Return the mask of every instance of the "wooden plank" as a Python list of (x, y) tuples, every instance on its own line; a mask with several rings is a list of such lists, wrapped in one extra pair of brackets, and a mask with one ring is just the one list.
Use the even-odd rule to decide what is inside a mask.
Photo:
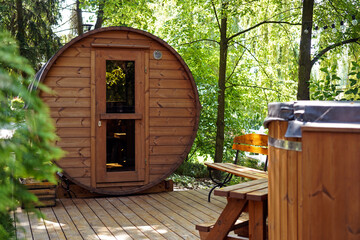
[(211, 206), (211, 211), (214, 212), (221, 213), (223, 209), (223, 207), (221, 207), (214, 205), (209, 206), (208, 203), (208, 202), (202, 200), (204, 199), (197, 197), (199, 196), (194, 196), (193, 194), (189, 193), (186, 191), (179, 191), (178, 193), (192, 200), (191, 202), (194, 202), (203, 206), (206, 208), (210, 208)]
[[(217, 216), (218, 217), (219, 213), (210, 210), (210, 209), (203, 206), (195, 202), (191, 202), (191, 199), (181, 195), (176, 192), (171, 192), (173, 193), (161, 193), (157, 195), (167, 200), (178, 206), (182, 209), (194, 215), (199, 218), (203, 221), (207, 221), (205, 222), (216, 220)], [(212, 204), (210, 203), (207, 205), (211, 208)]]
[(62, 56), (60, 55), (56, 60), (53, 66), (60, 67), (89, 67), (90, 65), (90, 58), (88, 57), (75, 57), (77, 58), (66, 56)]
[(44, 222), (47, 230), (49, 234), (51, 240), (66, 240), (66, 238), (63, 231), (62, 230), (61, 226), (58, 221), (52, 209), (53, 208), (42, 208), (41, 211), (45, 216)]
[(177, 70), (159, 69), (151, 69), (150, 74), (150, 79), (154, 78), (159, 79), (189, 79), (189, 78), (186, 72), (182, 70)]
[[(208, 204), (208, 194), (205, 194), (200, 193), (198, 189), (197, 190), (191, 191), (187, 191), (187, 192), (189, 195), (188, 196), (192, 195), (192, 198), (196, 198), (195, 197), (203, 202), (207, 202)], [(211, 204), (216, 206), (222, 209), (225, 207), (227, 200), (226, 202), (226, 198), (222, 197), (217, 197), (217, 199), (210, 199), (212, 200)], [(225, 201), (219, 201), (218, 198), (220, 198)], [(208, 193), (208, 191), (206, 192)]]
[[(48, 97), (69, 98), (90, 98), (90, 88), (88, 87), (82, 87), (78, 88), (74, 87), (55, 87), (51, 88), (52, 92), (48, 93), (44, 92), (41, 93), (41, 97)], [(84, 100), (80, 101), (79, 99), (79, 104), (83, 104)], [(62, 100), (65, 104), (66, 102), (67, 101), (71, 101), (71, 99), (69, 100)], [(90, 107), (88, 103), (88, 107)], [(71, 106), (74, 107), (76, 106)]]
[[(234, 190), (230, 192), (230, 197), (235, 198), (243, 199), (247, 199), (247, 195), (252, 193), (253, 192), (260, 190), (267, 189), (268, 186), (268, 182), (266, 182), (259, 184), (250, 186), (243, 188)], [(261, 191), (265, 194), (263, 195), (267, 195), (267, 191)]]
[[(86, 203), (83, 199), (73, 199), (73, 203), (77, 206), (76, 207), (80, 212), (100, 239), (108, 240), (116, 239), (114, 236), (104, 224), (102, 221)], [(66, 199), (62, 199), (62, 201), (70, 201), (72, 200)]]
[(113, 201), (115, 207), (124, 214), (120, 209), (124, 209), (124, 206), (132, 210), (126, 212), (126, 214), (131, 221), (134, 220), (139, 223), (133, 223), (146, 235), (151, 239), (165, 239), (169, 237), (173, 237), (177, 238), (177, 235), (175, 234), (156, 219), (145, 211), (138, 205), (126, 197), (117, 198), (118, 201)]
[(149, 163), (152, 165), (153, 164), (173, 165), (181, 161), (181, 162), (184, 160), (182, 156), (176, 155), (150, 155), (149, 159)]
[(102, 198), (97, 198), (95, 201), (113, 218), (116, 223), (120, 226), (134, 239), (149, 239), (146, 235), (141, 232), (131, 221), (127, 218), (116, 208), (106, 199)]
[(50, 107), (90, 107), (90, 99), (88, 98), (81, 98), (63, 97), (45, 97), (41, 99)]
[(74, 137), (75, 138), (69, 137), (71, 138), (67, 137), (68, 138), (63, 137), (61, 140), (57, 141), (56, 140), (56, 145), (60, 147), (90, 147), (90, 138), (85, 137), (80, 138)]
[[(170, 136), (171, 134), (164, 133), (163, 136), (157, 135), (151, 135), (150, 138), (150, 145), (159, 146), (168, 146), (181, 145), (185, 145), (189, 144), (190, 138), (191, 137), (189, 133), (187, 136)], [(156, 134), (160, 134), (157, 132), (153, 133)]]
[(112, 39), (110, 38), (123, 39), (135, 40), (138, 39), (149, 39), (149, 37), (135, 32), (128, 31), (122, 30), (124, 31), (118, 31), (114, 30), (116, 31), (108, 31), (100, 32), (96, 34), (96, 38), (105, 38)]
[(184, 153), (187, 147), (188, 146), (150, 146), (150, 154), (153, 155), (165, 155), (174, 154), (178, 154), (180, 155)]
[(64, 168), (68, 168), (75, 167), (73, 168), (86, 167), (90, 167), (90, 158), (63, 158), (55, 162), (61, 167)]
[(237, 176), (244, 177), (255, 180), (258, 179), (264, 178), (268, 178), (268, 176), (266, 172), (259, 170), (242, 166), (237, 165), (230, 163), (205, 163), (208, 167), (233, 174)]
[[(150, 161), (146, 161), (150, 159), (150, 129), (149, 125), (150, 119), (150, 90), (149, 75), (149, 71), (145, 71), (144, 81), (144, 109), (144, 118), (143, 122), (144, 126), (144, 140), (145, 144), (144, 148), (145, 170), (145, 184), (149, 183), (150, 169)], [(149, 53), (147, 50), (145, 53), (145, 60), (144, 64), (145, 70), (150, 68), (149, 67)], [(171, 186), (171, 189), (173, 189), (173, 186)]]
[(68, 48), (60, 55), (64, 56), (73, 57), (89, 57), (90, 59), (90, 48), (85, 48), (73, 46), (72, 46)]
[(249, 201), (249, 233), (252, 233), (250, 237), (251, 239), (264, 240), (266, 239), (266, 207), (267, 202), (259, 201)]
[[(138, 198), (134, 198), (138, 201), (138, 205), (139, 204), (145, 203), (145, 209), (150, 212), (150, 211), (157, 212), (157, 211), (161, 213), (163, 218), (172, 229), (176, 231), (181, 237), (191, 239), (198, 239), (199, 236), (198, 231), (195, 230), (194, 225), (194, 224), (187, 219), (183, 217), (175, 211), (167, 206), (163, 205), (163, 203), (159, 202), (152, 198), (148, 196), (139, 196)], [(156, 218), (160, 219), (158, 213)], [(146, 207), (146, 206), (150, 206), (150, 208)], [(129, 198), (133, 198), (135, 197), (131, 197)]]
[(65, 156), (67, 158), (89, 158), (90, 156), (90, 148), (63, 148), (64, 151), (67, 152)]
[(58, 127), (77, 127), (75, 128), (84, 127), (90, 127), (90, 118), (85, 118), (86, 117), (82, 118), (54, 118), (55, 126)]
[[(61, 199), (60, 201), (67, 213), (69, 218), (71, 218), (71, 219), (75, 225), (74, 226), (80, 234), (82, 238), (91, 240), (100, 239), (100, 238), (95, 231), (88, 221), (75, 205), (71, 199)], [(66, 235), (68, 239), (72, 239), (67, 235)]]
[(259, 179), (242, 183), (229, 186), (218, 189), (215, 189), (214, 194), (214, 195), (228, 197), (231, 191), (235, 191), (235, 190), (258, 185), (258, 184), (262, 184), (267, 182), (267, 179), (263, 178), (261, 179)]
[(245, 134), (247, 135), (236, 136), (234, 139), (234, 143), (242, 144), (246, 144), (260, 146), (268, 146), (268, 136), (264, 134)]
[(182, 70), (183, 68), (179, 61), (171, 60), (173, 61), (165, 60), (150, 60), (150, 68), (153, 69), (167, 69), (178, 70)]
[[(165, 198), (158, 194), (152, 194), (148, 196), (163, 204), (177, 213), (189, 221), (193, 224), (197, 224), (203, 221), (202, 219), (191, 213), (187, 211), (186, 211), (181, 207), (180, 207), (173, 202)], [(194, 213), (196, 214), (195, 211)]]
[(90, 85), (90, 78), (82, 78), (78, 77), (74, 78), (66, 77), (46, 77), (44, 81), (44, 84), (49, 87), (89, 87)]
[[(52, 207), (52, 208), (57, 219), (60, 225), (63, 232), (67, 239), (82, 240), (83, 238), (78, 230), (74, 224), (74, 223), (70, 217), (60, 201), (56, 200), (57, 202), (56, 207)], [(90, 234), (91, 232), (87, 233)]]
[(83, 200), (85, 201), (95, 214), (112, 234), (116, 239), (132, 239), (132, 238), (125, 230), (122, 226), (117, 223), (107, 211), (100, 206), (96, 200), (92, 199), (87, 199)]
[(192, 89), (150, 89), (150, 98), (161, 98), (172, 99), (170, 98), (177, 99), (195, 99), (195, 95)]
[(151, 79), (150, 81), (150, 85), (151, 89), (155, 90), (158, 89), (181, 89), (185, 90), (192, 91), (192, 86), (190, 81), (188, 80), (181, 80), (169, 79), (171, 80), (165, 79)]
[(90, 89), (90, 99), (91, 103), (90, 116), (91, 127), (90, 132), (90, 138), (91, 150), (90, 155), (91, 155), (90, 159), (91, 163), (91, 186), (92, 188), (96, 188), (96, 121), (100, 121), (96, 117), (96, 110), (97, 112), (96, 105), (96, 54), (95, 50), (91, 50), (91, 68)]
[(269, 154), (268, 153), (268, 149), (266, 148), (253, 146), (247, 145), (233, 144), (232, 149), (234, 150), (247, 151), (245, 152), (257, 153), (265, 155)]
[[(56, 131), (56, 133), (59, 137), (64, 138), (72, 138), (70, 137), (79, 138), (83, 137), (86, 138), (90, 138), (90, 128), (57, 128)], [(75, 147), (77, 146), (72, 146)]]
[(77, 167), (79, 168), (71, 167), (62, 167), (64, 172), (65, 172), (70, 176), (73, 178), (80, 178), (89, 177), (91, 176), (90, 169), (89, 167)]
[(151, 176), (152, 174), (156, 174), (156, 175), (158, 174), (163, 175), (168, 172), (174, 167), (170, 165), (159, 165), (151, 164), (150, 172)]
[(26, 212), (20, 208), (17, 208), (15, 212), (15, 218), (16, 218), (18, 222), (16, 224), (16, 235), (18, 239), (32, 239), (32, 235), (30, 225), (29, 219), (27, 213), (28, 212)]
[(195, 99), (183, 98), (176, 99), (174, 98), (150, 98), (150, 107), (153, 108), (194, 108), (196, 104), (194, 100)]
[(83, 117), (90, 117), (90, 108), (78, 108), (68, 107), (66, 108), (62, 107), (60, 108), (50, 108), (50, 116), (56, 118), (63, 117), (68, 118), (72, 118), (72, 117), (76, 118)]
[(196, 109), (194, 108), (150, 108), (150, 116), (151, 118), (156, 117), (177, 117), (182, 118), (182, 117), (186, 118), (191, 117), (195, 117), (196, 115)]
[(49, 71), (47, 74), (48, 77), (75, 77), (86, 78), (90, 77), (90, 68), (88, 67), (57, 67), (53, 66)]
[(50, 239), (47, 231), (43, 221), (42, 219), (38, 219), (35, 213), (28, 213), (29, 217), (29, 220), (31, 228), (32, 235), (33, 239), (38, 240), (48, 240)]
[(153, 127), (190, 127), (195, 125), (195, 119), (193, 118), (184, 118), (166, 117), (152, 117), (150, 120), (150, 126)]
[[(194, 130), (194, 128), (192, 127), (150, 127), (150, 135), (155, 136), (188, 136), (192, 134)], [(188, 142), (187, 143), (188, 145)]]

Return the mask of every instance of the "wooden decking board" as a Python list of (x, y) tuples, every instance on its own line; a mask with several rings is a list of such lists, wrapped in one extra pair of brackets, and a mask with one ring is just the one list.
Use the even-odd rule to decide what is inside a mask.
[(150, 225), (144, 220), (140, 217), (131, 209), (126, 205), (121, 202), (118, 198), (108, 198), (107, 200), (123, 214), (130, 221), (145, 235), (151, 239), (165, 239), (156, 229), (156, 227)]
[(195, 216), (189, 212), (188, 211), (184, 211), (184, 209), (182, 208), (170, 201), (165, 198), (162, 197), (158, 194), (153, 194), (148, 196), (162, 203), (166, 206), (174, 211), (181, 216), (185, 218), (193, 224), (197, 224), (201, 222), (203, 222), (203, 220)]
[(189, 206), (192, 206), (195, 210), (194, 209), (194, 214), (198, 213), (199, 214), (198, 216), (205, 214), (209, 216), (209, 217), (215, 214), (218, 215), (219, 215), (219, 213), (210, 209), (210, 208), (204, 206), (195, 201), (181, 194), (179, 193), (181, 192), (175, 192), (176, 195), (170, 194), (168, 195), (172, 196), (171, 195), (175, 198), (181, 200), (185, 204)]
[(213, 206), (212, 204), (211, 210), (209, 207), (209, 204), (200, 198), (194, 195), (190, 195), (190, 194), (186, 192), (188, 191), (181, 191), (178, 193), (182, 194), (182, 195), (187, 197), (201, 205), (205, 207), (205, 208), (209, 208), (211, 211), (214, 211), (220, 214), (222, 211), (224, 209), (214, 204)]
[(50, 239), (53, 240), (66, 240), (66, 238), (60, 224), (59, 224), (55, 214), (54, 213), (52, 209), (53, 208), (44, 208), (40, 210), (46, 217), (44, 220), (45, 225), (48, 231)]
[[(71, 217), (68, 212), (64, 207), (61, 201), (60, 200), (56, 200), (57, 202), (56, 207), (52, 208), (57, 218), (59, 223), (61, 223), (61, 226), (67, 239), (73, 239), (80, 240), (85, 239), (86, 236), (92, 233), (95, 234), (93, 230), (91, 228), (87, 229), (90, 233), (84, 232), (82, 230), (82, 225), (77, 226)], [(85, 233), (85, 236), (82, 236), (82, 231), (84, 235)], [(84, 222), (80, 222), (81, 225)], [(91, 239), (91, 237), (88, 238)], [(99, 238), (94, 238), (97, 239)]]
[[(211, 201), (212, 202), (214, 201), (212, 200), (217, 201), (223, 203), (224, 205), (225, 206), (227, 202), (226, 198), (218, 196), (213, 195), (213, 194), (212, 192)], [(208, 196), (209, 190), (202, 189), (198, 189), (200, 190), (197, 190), (197, 192), (202, 194), (206, 196), (207, 198)]]
[[(101, 220), (93, 211), (84, 201), (83, 199), (74, 199), (71, 201), (73, 201), (78, 209), (94, 231), (101, 240), (117, 240), (114, 236), (109, 230), (103, 223)], [(63, 199), (62, 201), (66, 200), (70, 200), (68, 199)]]
[(100, 239), (97, 235), (95, 231), (90, 224), (71, 199), (62, 199), (61, 202), (67, 212), (78, 230), (83, 238), (86, 239), (96, 240)]
[[(47, 218), (41, 219), (30, 218), (27, 212), (19, 208), (14, 214), (19, 221), (16, 225), (18, 239), (42, 240), (43, 239), (57, 240), (120, 239), (163, 239), (199, 239), (198, 233), (195, 229), (195, 224), (217, 220), (219, 214), (220, 206), (224, 207), (225, 203), (221, 198), (213, 201), (217, 204), (207, 202), (207, 194), (208, 190), (192, 191), (184, 191), (153, 194), (137, 196), (82, 199), (65, 199), (57, 200), (56, 207), (42, 208), (40, 210)], [(21, 231), (22, 226), (26, 231)]]
[[(201, 202), (206, 202), (208, 198), (208, 195), (205, 195), (197, 191), (193, 193), (191, 193), (199, 199), (201, 199)], [(217, 199), (215, 199), (211, 198), (212, 204), (216, 205), (217, 206), (222, 210), (224, 207), (224, 202), (222, 202)], [(225, 200), (227, 199), (225, 198), (224, 198)]]
[(121, 201), (130, 208), (140, 217), (145, 220), (145, 222), (151, 226), (164, 237), (167, 239), (181, 239), (180, 236), (175, 233), (168, 227), (162, 222), (160, 221), (151, 214), (144, 209), (143, 206), (138, 205), (138, 204), (127, 197), (123, 197), (125, 198), (119, 198), (120, 202)]
[(32, 239), (32, 234), (28, 217), (27, 212), (21, 210), (21, 208), (18, 208), (16, 211), (15, 217), (18, 221), (16, 227), (17, 227), (16, 231), (18, 240), (19, 239), (24, 239), (22, 238), (28, 239)]
[(144, 240), (149, 238), (144, 235), (131, 221), (127, 218), (105, 198), (99, 198), (94, 200), (95, 201), (113, 218), (115, 222), (134, 239)]
[[(142, 205), (148, 211), (150, 208), (157, 218), (164, 221), (168, 227), (175, 231), (179, 235), (187, 239), (198, 239), (199, 236), (198, 231), (195, 230), (194, 226), (191, 222), (179, 215), (174, 211), (165, 206), (161, 203), (153, 199), (148, 196), (141, 196), (135, 199), (140, 203), (145, 203), (149, 205)], [(150, 206), (149, 209), (147, 206)]]
[(41, 240), (49, 240), (49, 236), (45, 226), (44, 223), (43, 219), (40, 219), (38, 220), (36, 215), (33, 213), (28, 213), (29, 219), (30, 224), (32, 233), (34, 239)]
[[(185, 211), (193, 215), (197, 214), (196, 215), (196, 217), (199, 218), (205, 222), (208, 222), (214, 220), (214, 218), (210, 215), (207, 214), (207, 212), (203, 212), (197, 208), (183, 201), (179, 198), (172, 196), (169, 195), (171, 194), (167, 194), (165, 198), (163, 194), (158, 194), (159, 196), (164, 198), (181, 208)], [(213, 212), (212, 214), (214, 214)]]
[(122, 240), (132, 239), (132, 237), (118, 224), (114, 220), (108, 213), (108, 212), (103, 209), (97, 202), (96, 200), (92, 199), (86, 199), (84, 200), (87, 204), (98, 217), (106, 227), (112, 234), (116, 239), (124, 239)]

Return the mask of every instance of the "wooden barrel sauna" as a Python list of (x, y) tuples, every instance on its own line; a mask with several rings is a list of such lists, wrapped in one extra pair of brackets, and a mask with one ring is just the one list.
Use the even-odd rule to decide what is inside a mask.
[[(293, 240), (312, 239), (359, 239), (359, 217), (360, 188), (353, 182), (359, 182), (360, 178), (358, 172), (359, 168), (360, 138), (360, 103), (320, 102), (299, 101), (287, 103), (275, 103), (269, 104), (268, 115), (264, 125), (269, 129), (268, 137), (269, 161), (269, 174), (268, 223), (270, 240), (285, 239)], [(330, 122), (333, 127), (329, 127)]]
[(128, 27), (110, 27), (90, 31), (72, 40), (59, 50), (37, 74), (36, 79), (51, 89), (53, 93), (40, 92), (40, 97), (50, 108), (50, 113), (56, 125), (57, 133), (60, 139), (56, 144), (68, 153), (65, 157), (56, 162), (68, 179), (84, 188), (96, 193), (122, 195), (141, 192), (161, 182), (179, 167), (189, 152), (197, 132), (200, 112), (200, 106), (197, 89), (191, 72), (177, 52), (164, 41), (149, 33)]

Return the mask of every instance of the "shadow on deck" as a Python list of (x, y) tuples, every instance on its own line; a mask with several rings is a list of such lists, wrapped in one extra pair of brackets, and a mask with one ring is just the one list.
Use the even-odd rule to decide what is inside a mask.
[(17, 228), (17, 235), (18, 239), (67, 239), (72, 240), (83, 239), (87, 240), (94, 239), (104, 239), (108, 240), (119, 239), (199, 239), (199, 233), (195, 229), (195, 225), (199, 223), (212, 221), (217, 219), (226, 204), (226, 198), (213, 196), (211, 204), (207, 202), (207, 198), (208, 190), (191, 190), (187, 191), (178, 191), (154, 194), (120, 197), (77, 199), (58, 199), (56, 207), (40, 208), (40, 210), (47, 218), (39, 220), (34, 216), (25, 212), (19, 208), (15, 214), (18, 219)]

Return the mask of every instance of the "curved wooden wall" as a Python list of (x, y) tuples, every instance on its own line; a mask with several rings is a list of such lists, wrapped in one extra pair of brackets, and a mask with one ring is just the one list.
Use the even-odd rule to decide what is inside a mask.
[[(55, 95), (41, 92), (40, 96), (48, 105), (57, 128), (57, 133), (61, 139), (56, 144), (68, 152), (66, 156), (57, 162), (58, 166), (62, 168), (66, 176), (76, 183), (92, 191), (111, 194), (126, 194), (138, 192), (154, 186), (170, 175), (183, 161), (189, 152), (197, 131), (200, 111), (197, 89), (193, 78), (187, 66), (176, 52), (170, 46), (160, 39), (148, 33), (135, 29), (123, 27), (111, 27), (94, 30), (74, 39), (62, 48), (47, 64), (40, 78), (43, 83), (54, 91)], [(149, 146), (148, 152), (149, 170), (149, 182), (141, 186), (128, 186), (116, 187), (116, 185), (104, 188), (93, 187), (91, 183), (92, 174), (91, 165), (91, 89), (90, 85), (91, 69), (91, 43), (134, 45), (143, 45), (150, 46), (149, 53), (149, 87), (150, 91), (148, 132)], [(162, 50), (163, 56), (161, 60), (154, 60), (153, 55), (153, 50)]]

